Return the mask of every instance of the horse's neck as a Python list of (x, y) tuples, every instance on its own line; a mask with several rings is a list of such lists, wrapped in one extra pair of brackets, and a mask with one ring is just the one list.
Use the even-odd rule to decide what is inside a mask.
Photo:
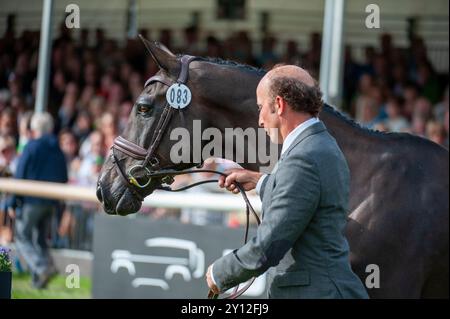
[[(271, 145), (270, 141), (263, 130), (258, 127), (258, 114), (255, 100), (246, 99), (244, 104), (235, 103), (232, 107), (233, 109), (228, 109), (225, 114), (218, 113), (211, 126), (218, 128), (222, 133), (222, 157), (229, 160), (234, 161), (246, 169), (257, 171), (268, 172), (267, 168), (263, 169), (263, 167), (273, 167), (277, 160), (278, 151), (276, 146)], [(232, 136), (239, 136), (243, 138), (234, 139)], [(242, 136), (250, 136), (248, 139)], [(233, 149), (229, 149), (231, 144)]]
[[(236, 161), (235, 155), (244, 153), (247, 157), (252, 152), (259, 154), (258, 144), (246, 139), (243, 145), (237, 145), (233, 142), (233, 148), (231, 152), (225, 148), (230, 146), (230, 140), (226, 140), (227, 136), (226, 131), (240, 129), (244, 130), (251, 128), (258, 135), (258, 111), (255, 93), (258, 84), (262, 76), (258, 74), (246, 73), (237, 77), (230, 74), (222, 77), (221, 85), (208, 91), (209, 96), (209, 100), (213, 102), (212, 108), (207, 109), (209, 126), (217, 128), (222, 132), (222, 157), (229, 160)], [(266, 164), (258, 162), (258, 157), (256, 163), (249, 162), (246, 156), (246, 161), (237, 163), (249, 170), (260, 171), (261, 167)], [(262, 136), (267, 142), (266, 149), (270, 148), (268, 138)]]
[(337, 111), (332, 110), (330, 106), (325, 106), (320, 115), (320, 118), (324, 123), (330, 133), (336, 140), (338, 144), (345, 156), (353, 176), (357, 176), (364, 177), (368, 173), (367, 168), (371, 161), (377, 160), (379, 156), (374, 156), (379, 150), (379, 138), (375, 135), (353, 123), (341, 115), (337, 114)]

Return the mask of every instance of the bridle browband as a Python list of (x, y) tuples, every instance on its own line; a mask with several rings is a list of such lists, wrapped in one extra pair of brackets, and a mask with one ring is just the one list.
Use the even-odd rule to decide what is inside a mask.
[[(117, 137), (114, 141), (111, 154), (113, 163), (127, 188), (142, 202), (145, 198), (139, 193), (138, 189), (145, 189), (150, 183), (153, 178), (158, 178), (162, 182), (160, 187), (155, 188), (166, 191), (177, 192), (185, 190), (202, 184), (209, 183), (218, 182), (218, 180), (206, 180), (198, 182), (174, 190), (170, 186), (174, 180), (174, 176), (195, 173), (214, 173), (227, 177), (225, 173), (219, 171), (204, 169), (177, 170), (172, 167), (162, 168), (158, 159), (155, 154), (156, 150), (171, 119), (175, 109), (166, 101), (165, 105), (154, 132), (148, 150), (120, 136)], [(189, 73), (189, 66), (192, 61), (202, 59), (197, 57), (188, 55), (181, 56), (181, 68), (179, 76), (176, 82), (159, 75), (151, 76), (145, 83), (144, 88), (155, 82), (161, 83), (169, 87), (177, 83), (186, 85)], [(243, 197), (246, 204), (246, 227), (244, 240), (244, 244), (247, 243), (248, 238), (250, 211), (256, 220), (259, 226), (260, 220), (249, 200), (243, 187), (237, 182), (234, 183)], [(126, 173), (120, 164), (120, 161), (116, 155), (116, 150), (138, 161), (143, 161), (142, 164), (133, 165)], [(256, 278), (252, 278), (245, 286), (240, 289), (238, 284), (233, 293), (226, 299), (235, 299), (242, 295), (251, 285)], [(141, 184), (135, 174), (137, 172), (143, 173), (148, 180)], [(208, 298), (213, 299), (218, 298), (218, 295), (209, 290)], [(178, 109), (183, 120), (183, 111)], [(162, 186), (162, 184), (167, 184), (167, 186)], [(203, 163), (198, 166), (201, 167)]]

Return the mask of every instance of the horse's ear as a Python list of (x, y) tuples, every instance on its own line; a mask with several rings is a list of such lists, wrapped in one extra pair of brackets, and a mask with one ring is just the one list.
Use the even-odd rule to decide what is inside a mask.
[(140, 38), (149, 52), (156, 63), (160, 69), (162, 69), (166, 71), (170, 74), (176, 73), (179, 68), (179, 62), (176, 57), (167, 47), (160, 43), (156, 42), (151, 42), (146, 39), (141, 35), (139, 35)]

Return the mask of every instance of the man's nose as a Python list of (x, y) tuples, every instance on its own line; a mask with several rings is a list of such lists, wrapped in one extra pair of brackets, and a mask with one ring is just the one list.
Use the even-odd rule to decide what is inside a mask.
[(261, 128), (264, 128), (264, 122), (261, 117), (261, 115), (258, 119), (258, 123)]

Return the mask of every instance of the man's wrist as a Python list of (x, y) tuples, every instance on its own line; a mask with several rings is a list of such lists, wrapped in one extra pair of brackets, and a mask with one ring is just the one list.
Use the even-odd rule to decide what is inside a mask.
[(256, 185), (262, 176), (263, 174), (259, 172), (255, 172), (254, 177), (254, 181), (255, 185)]

